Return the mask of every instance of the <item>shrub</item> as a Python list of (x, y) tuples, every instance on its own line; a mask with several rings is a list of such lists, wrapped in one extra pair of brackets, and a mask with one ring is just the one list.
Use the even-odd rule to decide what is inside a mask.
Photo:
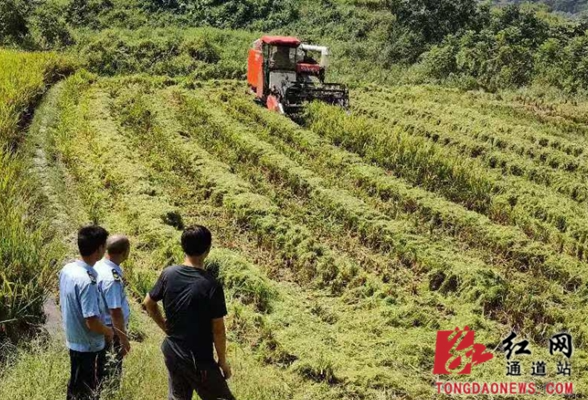
[(429, 52), (423, 54), (422, 61), (422, 65), (427, 75), (437, 79), (443, 79), (457, 72), (457, 64), (456, 60), (457, 50), (457, 46), (452, 43), (448, 43), (446, 44), (433, 46)]
[(26, 19), (30, 11), (30, 6), (27, 1), (19, 0), (3, 0), (0, 4), (0, 43), (7, 44), (13, 42), (19, 42), (23, 40), (29, 32)]
[(114, 8), (114, 4), (112, 0), (71, 0), (66, 10), (68, 22), (74, 26), (91, 27), (95, 29), (100, 28), (100, 21), (99, 16), (106, 13)]
[(388, 2), (391, 11), (396, 15), (400, 23), (415, 32), (419, 32), (427, 43), (432, 43), (440, 41), (447, 35), (456, 33), (461, 30), (471, 28), (477, 24), (479, 10), (476, 0), (418, 0), (414, 1), (400, 0), (393, 0)]
[(180, 52), (189, 55), (192, 59), (202, 61), (208, 63), (217, 63), (220, 59), (219, 51), (216, 46), (212, 43), (205, 37), (198, 37), (185, 40), (182, 44), (180, 48)]
[[(213, 30), (195, 30), (184, 32), (175, 29), (151, 31), (143, 30), (137, 32), (111, 29), (94, 36), (84, 39), (80, 45), (80, 52), (85, 63), (91, 71), (107, 75), (145, 73), (161, 75), (180, 76), (193, 74), (199, 79), (224, 78), (236, 78), (244, 75), (246, 66), (243, 61), (246, 55), (245, 48), (249, 45), (249, 41), (243, 41), (235, 46), (237, 38), (230, 33)], [(236, 47), (238, 52), (232, 50)]]
[(46, 50), (57, 48), (62, 48), (71, 45), (74, 41), (65, 17), (65, 13), (64, 9), (54, 2), (47, 2), (36, 9), (29, 20), (29, 24), (33, 41), (39, 48)]
[(537, 75), (537, 81), (540, 83), (546, 83), (571, 93), (576, 92), (581, 89), (588, 89), (588, 34), (570, 40), (567, 44), (559, 39), (550, 39), (543, 43), (535, 55), (535, 68)]

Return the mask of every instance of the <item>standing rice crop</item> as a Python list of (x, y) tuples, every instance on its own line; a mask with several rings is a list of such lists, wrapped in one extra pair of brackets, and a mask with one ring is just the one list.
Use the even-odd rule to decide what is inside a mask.
[(22, 148), (23, 138), (23, 126), (33, 106), (49, 84), (72, 68), (66, 61), (51, 54), (29, 54), (0, 50), (0, 244), (0, 342), (19, 337), (21, 332), (28, 331), (42, 321), (42, 308), (47, 287), (47, 281), (52, 275), (57, 248), (48, 244), (51, 237), (41, 205), (42, 200), (38, 192), (38, 186), (33, 176), (29, 173), (30, 165), (25, 156), (26, 150)]

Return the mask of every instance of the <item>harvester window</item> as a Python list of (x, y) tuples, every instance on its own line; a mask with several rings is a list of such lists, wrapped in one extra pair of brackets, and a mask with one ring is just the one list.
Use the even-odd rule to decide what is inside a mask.
[(272, 69), (285, 70), (296, 70), (297, 54), (297, 49), (288, 47), (280, 46), (274, 46), (271, 51), (271, 57), (270, 66)]

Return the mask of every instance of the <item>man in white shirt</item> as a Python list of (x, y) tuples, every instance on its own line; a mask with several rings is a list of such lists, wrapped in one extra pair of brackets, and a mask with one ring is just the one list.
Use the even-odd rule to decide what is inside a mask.
[(109, 343), (110, 359), (106, 366), (106, 376), (117, 383), (120, 379), (122, 372), (122, 361), (130, 350), (130, 344), (127, 332), (130, 310), (125, 291), (124, 273), (121, 267), (122, 263), (127, 260), (130, 252), (130, 243), (128, 237), (121, 235), (113, 235), (108, 238), (106, 245), (106, 253), (104, 258), (95, 264), (94, 268), (98, 274), (98, 289), (100, 293), (100, 309), (105, 325), (113, 328), (114, 332), (113, 342)]

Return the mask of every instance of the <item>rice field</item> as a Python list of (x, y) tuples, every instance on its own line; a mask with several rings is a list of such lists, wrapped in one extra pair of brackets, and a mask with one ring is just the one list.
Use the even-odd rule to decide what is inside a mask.
[[(551, 361), (546, 345), (551, 335), (566, 329), (573, 335), (575, 348), (572, 380), (578, 393), (587, 390), (583, 361), (588, 334), (585, 317), (588, 249), (587, 175), (585, 104), (545, 103), (521, 95), (465, 93), (429, 85), (386, 88), (362, 87), (353, 91), (351, 112), (320, 104), (310, 104), (300, 125), (256, 105), (240, 81), (200, 81), (139, 76), (105, 78), (81, 71), (58, 83), (46, 94), (25, 140), (46, 155), (45, 199), (58, 213), (59, 233), (66, 237), (75, 226), (91, 221), (132, 237), (133, 253), (127, 268), (131, 293), (140, 300), (164, 266), (180, 261), (179, 236), (183, 227), (199, 222), (212, 228), (215, 248), (208, 265), (219, 272), (229, 300), (229, 359), (235, 368), (231, 386), (239, 399), (433, 399), (438, 376), (432, 374), (437, 330), (469, 326), (496, 357), (467, 376), (452, 376), (451, 380), (505, 381), (505, 358), (496, 348), (512, 329), (529, 341), (535, 356)], [(1, 375), (0, 398), (39, 399), (63, 397), (68, 370), (58, 343), (26, 351)], [(164, 399), (167, 383), (158, 346), (161, 338), (135, 305), (133, 349), (121, 391), (105, 396), (114, 399)], [(25, 378), (52, 383), (39, 388), (21, 384)], [(543, 380), (563, 380), (552, 371)], [(536, 358), (522, 360), (527, 370)]]
[[(22, 128), (34, 107), (50, 83), (71, 72), (72, 66), (69, 61), (55, 54), (39, 54), (0, 50), (0, 267), (0, 344), (7, 338), (27, 337), (27, 333), (41, 322), (40, 315), (52, 264), (60, 252), (51, 240), (52, 235), (44, 222), (47, 217), (42, 200), (36, 190), (36, 176), (29, 173), (32, 161), (26, 148)], [(4, 358), (0, 353), (0, 361)]]

